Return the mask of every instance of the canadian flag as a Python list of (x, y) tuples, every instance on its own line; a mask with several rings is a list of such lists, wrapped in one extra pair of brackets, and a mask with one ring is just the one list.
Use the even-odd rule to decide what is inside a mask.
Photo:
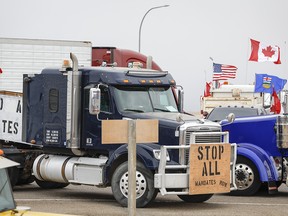
[(272, 97), (272, 101), (271, 102), (272, 106), (270, 107), (270, 111), (275, 114), (279, 114), (281, 110), (281, 103), (279, 98), (275, 90), (273, 89)]
[(249, 60), (250, 61), (263, 62), (268, 61), (273, 62), (276, 64), (281, 64), (280, 57), (280, 48), (277, 46), (268, 45), (261, 43), (258, 41), (251, 39), (250, 38), (251, 44), (251, 54)]
[(210, 93), (211, 85), (213, 83), (209, 82), (210, 83), (206, 82), (206, 84), (204, 92), (204, 97), (212, 96), (211, 95), (211, 91)]

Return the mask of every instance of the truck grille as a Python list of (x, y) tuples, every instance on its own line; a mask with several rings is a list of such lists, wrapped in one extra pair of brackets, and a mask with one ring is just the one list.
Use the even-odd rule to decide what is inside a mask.
[[(218, 134), (214, 135), (204, 136), (202, 135), (196, 136), (196, 140), (195, 138), (196, 143), (218, 143), (222, 142), (222, 135)], [(189, 128), (187, 128), (186, 133), (185, 141), (185, 145), (190, 145), (190, 140), (192, 132), (208, 132), (206, 133), (213, 132), (220, 132), (220, 130), (219, 129), (203, 131), (201, 130), (202, 131), (189, 130)], [(185, 164), (187, 165), (189, 162), (189, 150), (185, 150)]]
[[(211, 136), (197, 136), (196, 139), (196, 143), (217, 143), (221, 142), (222, 138), (221, 135), (215, 135)], [(198, 131), (187, 130), (186, 133), (185, 141), (185, 145), (190, 145), (190, 140), (191, 134), (192, 132), (196, 132)], [(212, 131), (200, 131), (203, 132), (221, 132), (218, 130), (214, 130)], [(200, 132), (199, 130), (198, 132)]]

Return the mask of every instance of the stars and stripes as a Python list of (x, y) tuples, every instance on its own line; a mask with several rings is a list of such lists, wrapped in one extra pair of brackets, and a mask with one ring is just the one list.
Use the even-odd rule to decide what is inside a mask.
[(213, 81), (217, 80), (221, 80), (234, 79), (236, 76), (236, 72), (238, 68), (236, 66), (230, 65), (221, 64), (213, 63)]

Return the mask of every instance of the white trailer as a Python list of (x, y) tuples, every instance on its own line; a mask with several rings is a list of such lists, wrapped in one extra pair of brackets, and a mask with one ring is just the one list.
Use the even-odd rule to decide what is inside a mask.
[(270, 96), (269, 94), (267, 98), (266, 95), (262, 93), (255, 93), (254, 90), (254, 85), (223, 85), (218, 88), (214, 88), (210, 90), (210, 92), (211, 96), (203, 97), (201, 97), (200, 102), (200, 108), (202, 113), (205, 111), (209, 113), (214, 107), (225, 106), (244, 106), (265, 107), (269, 107), (270, 105)]
[(60, 68), (64, 59), (70, 60), (69, 56), (71, 52), (77, 54), (79, 61), (79, 65), (87, 66), (91, 66), (92, 43), (87, 41), (77, 41), (57, 40), (35, 39), (6, 38), (5, 38), (0, 38), (0, 68), (2, 72), (0, 75), (0, 91), (5, 91), (22, 92), (22, 78), (23, 74), (36, 73), (40, 73), (43, 68), (59, 66)]
[(22, 117), (22, 86), (23, 74), (36, 73), (40, 73), (43, 68), (52, 67), (56, 66), (61, 67), (64, 59), (69, 60), (71, 51), (79, 56), (79, 65), (87, 66), (91, 66), (92, 43), (85, 41), (48, 40), (44, 39), (31, 39), (9, 38), (0, 38), (0, 68), (2, 72), (0, 75), (0, 139), (12, 141), (17, 141), (21, 140), (22, 133), (21, 129)]
[[(84, 41), (51, 40), (41, 39), (0, 38), (0, 148), (4, 153), (5, 157), (9, 158), (14, 161), (19, 162), (19, 166), (9, 169), (9, 173), (12, 185), (19, 183), (29, 183), (34, 180), (31, 174), (32, 166), (31, 160), (38, 152), (29, 150), (29, 146), (24, 142), (22, 151), (15, 146), (21, 144), (22, 136), (22, 111), (23, 74), (34, 74), (41, 73), (43, 68), (56, 67), (61, 68), (64, 60), (70, 60), (70, 52), (77, 54), (78, 58), (79, 64), (87, 67), (91, 66), (92, 60), (92, 43)], [(12, 141), (12, 145), (8, 144)]]

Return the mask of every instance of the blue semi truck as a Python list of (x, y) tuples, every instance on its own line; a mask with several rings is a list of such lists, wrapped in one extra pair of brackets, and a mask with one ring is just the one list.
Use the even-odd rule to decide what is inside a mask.
[(230, 192), (234, 195), (253, 195), (257, 193), (262, 186), (267, 187), (269, 194), (273, 194), (277, 192), (279, 186), (283, 183), (288, 184), (287, 171), (288, 173), (288, 116), (284, 114), (285, 115), (266, 115), (251, 117), (237, 117), (233, 123), (228, 123), (225, 120), (221, 122), (223, 131), (229, 132), (230, 142), (234, 142), (237, 143), (237, 159), (235, 171), (237, 190)]

